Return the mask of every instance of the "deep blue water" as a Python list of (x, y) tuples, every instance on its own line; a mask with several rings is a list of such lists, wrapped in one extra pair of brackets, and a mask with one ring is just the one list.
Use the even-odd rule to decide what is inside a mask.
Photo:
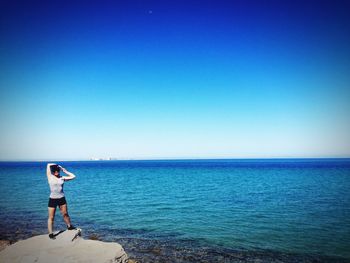
[[(239, 250), (246, 257), (252, 255), (263, 258), (265, 254), (271, 253), (277, 257), (290, 254), (292, 258), (313, 256), (325, 259), (350, 259), (350, 159), (277, 159), (273, 160), (187, 160), (153, 161), (95, 161), (57, 162), (78, 176), (74, 181), (66, 182), (64, 187), (70, 214), (74, 224), (83, 228), (86, 235), (96, 234), (100, 239), (109, 241), (118, 240), (135, 256), (146, 257), (146, 253), (161, 257), (163, 254), (174, 255), (174, 250), (188, 249), (194, 258), (200, 254), (216, 251), (217, 261), (220, 253), (228, 254), (221, 259), (230, 261), (229, 254)], [(47, 204), (49, 192), (46, 176), (46, 162), (1, 162), (0, 167), (0, 238), (14, 239), (37, 234), (46, 233)], [(55, 225), (56, 229), (62, 229), (64, 225), (58, 210)]]

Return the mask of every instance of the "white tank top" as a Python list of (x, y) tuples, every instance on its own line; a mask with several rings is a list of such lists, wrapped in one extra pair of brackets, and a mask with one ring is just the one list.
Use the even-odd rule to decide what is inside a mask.
[(51, 174), (48, 181), (49, 183), (51, 193), (50, 194), (50, 198), (56, 199), (64, 197), (63, 187), (64, 181), (64, 180), (62, 177), (58, 178), (56, 176), (52, 175)]

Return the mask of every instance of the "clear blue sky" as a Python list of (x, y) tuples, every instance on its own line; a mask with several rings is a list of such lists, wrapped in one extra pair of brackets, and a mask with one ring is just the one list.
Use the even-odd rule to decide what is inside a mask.
[(140, 158), (236, 158), (283, 157), (350, 157), (350, 1), (107, 1), (103, 2), (75, 1), (2, 1), (0, 5), (1, 24), (0, 59), (0, 119), (1, 123), (0, 160), (67, 159), (84, 159), (92, 157)]

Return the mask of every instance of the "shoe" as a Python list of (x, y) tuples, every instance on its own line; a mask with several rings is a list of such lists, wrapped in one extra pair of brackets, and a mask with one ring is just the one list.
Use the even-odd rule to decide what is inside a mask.
[(51, 239), (55, 239), (55, 237), (53, 233), (52, 233), (50, 234), (49, 235), (50, 240)]
[(73, 230), (78, 229), (72, 225), (68, 226), (70, 227), (67, 226), (68, 231), (69, 230)]

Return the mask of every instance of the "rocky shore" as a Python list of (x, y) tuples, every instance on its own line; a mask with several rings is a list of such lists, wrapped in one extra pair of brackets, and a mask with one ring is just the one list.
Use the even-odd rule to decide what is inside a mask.
[(128, 256), (120, 244), (112, 242), (105, 242), (94, 240), (86, 240), (81, 237), (81, 229), (57, 232), (54, 240), (49, 239), (48, 235), (41, 235), (29, 238), (29, 239), (19, 241), (11, 245), (6, 241), (1, 242), (0, 262), (9, 263), (23, 262), (30, 263), (63, 262), (68, 263), (93, 262), (128, 263)]
[[(296, 262), (307, 263), (325, 262), (340, 263), (350, 262), (347, 259), (343, 258), (309, 254), (300, 254), (281, 252), (269, 250), (236, 250), (224, 248), (204, 246), (192, 240), (184, 240), (178, 241), (167, 238), (156, 239), (152, 238), (128, 237), (113, 239), (102, 239), (110, 242), (102, 242), (97, 234), (89, 232), (88, 230), (84, 231), (84, 235), (88, 240), (81, 238), (81, 230), (65, 231), (58, 233), (55, 240), (50, 240), (47, 235), (37, 235), (33, 237), (13, 243), (16, 240), (0, 240), (0, 263), (15, 262), (28, 263), (37, 262), (41, 263), (45, 262), (64, 262), (72, 263), (85, 262), (146, 263), (175, 262), (194, 263), (229, 262), (255, 262), (268, 263), (276, 262), (294, 263)], [(127, 256), (124, 249), (129, 252)]]

